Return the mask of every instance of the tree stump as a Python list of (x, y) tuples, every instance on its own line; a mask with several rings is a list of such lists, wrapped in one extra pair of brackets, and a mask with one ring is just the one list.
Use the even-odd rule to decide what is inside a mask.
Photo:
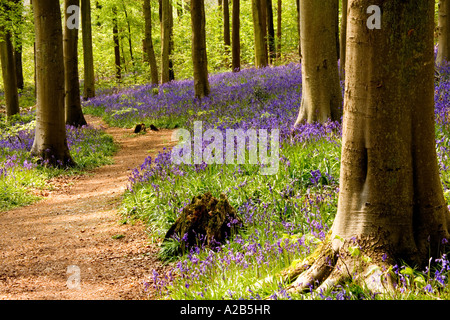
[(212, 196), (210, 192), (194, 197), (189, 205), (184, 208), (181, 214), (165, 235), (166, 240), (176, 235), (181, 239), (182, 245), (186, 245), (189, 248), (196, 246), (200, 247), (204, 245), (207, 247), (212, 248), (224, 243), (227, 238), (239, 228), (243, 225), (243, 221), (237, 214), (235, 210), (229, 203), (225, 194), (221, 194), (219, 199)]

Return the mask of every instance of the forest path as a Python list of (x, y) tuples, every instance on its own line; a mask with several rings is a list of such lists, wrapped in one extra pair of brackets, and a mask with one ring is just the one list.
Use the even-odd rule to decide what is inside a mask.
[[(117, 209), (132, 169), (143, 163), (146, 156), (154, 156), (165, 147), (169, 148), (175, 144), (171, 140), (171, 130), (149, 131), (145, 134), (136, 135), (129, 129), (108, 127), (98, 118), (86, 115), (86, 119), (89, 124), (104, 129), (121, 147), (114, 157), (114, 164), (95, 169), (81, 176), (59, 178), (52, 182), (59, 188), (49, 193), (46, 199), (29, 206), (8, 211), (0, 214), (0, 299), (135, 299), (152, 298), (151, 292), (145, 292), (143, 282), (151, 279), (153, 268), (160, 273), (164, 271), (164, 266), (156, 259), (157, 245), (149, 243), (143, 223), (119, 224), (120, 217)], [(78, 289), (70, 289), (67, 282), (70, 276), (77, 276), (67, 270), (70, 265), (76, 265), (79, 269), (80, 284)]]

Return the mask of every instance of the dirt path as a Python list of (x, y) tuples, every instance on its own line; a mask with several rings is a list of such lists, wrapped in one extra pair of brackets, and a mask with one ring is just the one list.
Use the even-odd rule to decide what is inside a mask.
[[(97, 118), (86, 116), (88, 122), (96, 127), (101, 126), (122, 146), (114, 158), (114, 164), (102, 167), (80, 177), (61, 179), (55, 182), (62, 187), (50, 193), (46, 199), (33, 205), (0, 214), (0, 299), (133, 299), (152, 298), (144, 290), (143, 281), (150, 279), (153, 268), (162, 271), (163, 267), (156, 258), (157, 246), (148, 242), (143, 224), (119, 224), (120, 217), (117, 211), (121, 196), (127, 185), (130, 170), (141, 164), (146, 156), (155, 155), (164, 147), (172, 147), (170, 130), (150, 131), (143, 135), (135, 135), (129, 130), (117, 128), (108, 128)], [(76, 277), (76, 273), (67, 273), (69, 265), (75, 265), (79, 268), (80, 284), (79, 289), (68, 289), (67, 282), (70, 276)]]

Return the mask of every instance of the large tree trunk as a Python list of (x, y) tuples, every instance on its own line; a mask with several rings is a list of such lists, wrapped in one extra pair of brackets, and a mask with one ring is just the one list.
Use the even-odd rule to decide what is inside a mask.
[(445, 61), (449, 61), (450, 57), (450, 0), (439, 0), (438, 21), (438, 50), (437, 54), (436, 61), (439, 65)]
[(266, 23), (262, 5), (265, 4), (265, 0), (252, 0), (252, 12), (254, 31), (255, 62), (255, 66), (259, 68), (264, 67), (268, 65), (267, 56), (267, 49), (265, 35), (265, 29)]
[(340, 61), (339, 72), (341, 81), (342, 80), (344, 80), (345, 76), (345, 70), (346, 48), (346, 43), (347, 21), (348, 0), (342, 0), (342, 17), (341, 21), (340, 38), (340, 56), (339, 54)]
[[(66, 124), (79, 127), (87, 124), (82, 111), (81, 105), (78, 66), (78, 28), (69, 29), (65, 22), (64, 27), (63, 43), (65, 78), (65, 118)], [(79, 0), (64, 0), (65, 16), (65, 21), (67, 22), (68, 18), (73, 14), (67, 12), (67, 8), (73, 5), (79, 6)]]
[[(323, 287), (330, 286), (343, 279), (351, 277), (363, 280), (371, 288), (378, 291), (390, 288), (387, 275), (383, 275), (383, 268), (402, 260), (412, 265), (425, 266), (430, 257), (440, 257), (441, 241), (449, 236), (449, 214), (444, 197), (439, 175), (435, 144), (434, 99), (434, 60), (433, 43), (434, 21), (434, 1), (413, 0), (403, 1), (375, 0), (349, 0), (345, 99), (339, 200), (337, 214), (326, 243), (313, 265), (296, 280), (293, 289), (307, 288), (314, 280), (324, 281)], [(383, 13), (381, 30), (367, 28), (366, 23), (368, 17), (366, 10), (369, 5), (378, 5)], [(349, 247), (359, 247), (361, 253), (356, 257), (349, 254)], [(326, 258), (330, 263), (322, 263)], [(366, 257), (366, 264), (361, 260)], [(374, 271), (370, 276), (368, 270)]]
[(161, 12), (161, 83), (165, 83), (170, 81), (170, 34), (171, 36), (170, 27), (170, 0), (161, 0), (160, 4)]
[(232, 68), (234, 72), (240, 71), (241, 64), (240, 61), (240, 0), (233, 0), (232, 5)]
[(205, 19), (204, 0), (191, 0), (191, 14), (192, 36), (192, 52), (194, 75), (194, 84), (195, 96), (199, 98), (209, 95), (210, 88), (209, 87), (207, 64), (206, 42), (205, 25)]
[(81, 0), (81, 13), (82, 35), (83, 50), (84, 72), (84, 89), (83, 96), (84, 100), (95, 97), (95, 83), (94, 62), (93, 55), (92, 38), (91, 15), (91, 7), (90, 0)]
[(41, 159), (44, 164), (56, 166), (65, 166), (74, 165), (67, 146), (66, 135), (64, 107), (64, 68), (61, 12), (58, 0), (48, 0), (44, 1), (35, 1), (33, 5), (34, 10), (37, 74), (36, 78), (38, 83), (37, 90), (37, 101), (36, 120), (35, 139), (31, 150), (31, 154)]
[(4, 29), (0, 25), (0, 59), (5, 93), (6, 107), (6, 113), (8, 117), (20, 112), (19, 107), (18, 91), (16, 73), (14, 57), (14, 50), (11, 37), (11, 32)]
[(150, 64), (151, 78), (152, 83), (157, 85), (159, 81), (158, 76), (158, 72), (156, 59), (153, 45), (152, 34), (152, 30), (151, 7), (151, 0), (143, 0), (143, 7), (145, 23), (145, 36), (143, 41), (144, 61)]
[(338, 10), (338, 0), (324, 0), (320, 4), (315, 0), (301, 0), (300, 5), (301, 19), (300, 23), (301, 35), (302, 63), (302, 99), (298, 117), (294, 127), (298, 126), (302, 123), (325, 122), (329, 119), (334, 120), (340, 120), (342, 113), (342, 94), (340, 86), (337, 60), (336, 35), (336, 18)]

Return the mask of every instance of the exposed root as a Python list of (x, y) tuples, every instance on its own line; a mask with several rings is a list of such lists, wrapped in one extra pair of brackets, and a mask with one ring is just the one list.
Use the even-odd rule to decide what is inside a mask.
[[(310, 291), (312, 288), (324, 291), (350, 280), (363, 286), (373, 293), (384, 294), (394, 291), (394, 285), (391, 277), (389, 265), (377, 254), (371, 248), (367, 247), (363, 249), (347, 241), (335, 251), (332, 246), (332, 242), (326, 242), (314, 253), (314, 264), (304, 263), (300, 264), (296, 267), (286, 269), (285, 274), (290, 275), (284, 280), (296, 280), (285, 289), (290, 294)], [(310, 262), (311, 258), (304, 261)]]

